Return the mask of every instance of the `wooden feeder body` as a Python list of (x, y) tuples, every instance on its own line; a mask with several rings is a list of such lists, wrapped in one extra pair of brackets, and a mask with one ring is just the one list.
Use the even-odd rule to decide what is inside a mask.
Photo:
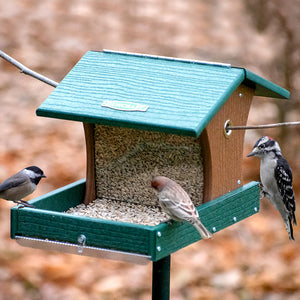
[(87, 159), (89, 165), (87, 177), (87, 192), (85, 198), (85, 203), (87, 204), (97, 198), (104, 199), (114, 199), (122, 201), (131, 202), (151, 206), (158, 206), (157, 196), (151, 186), (151, 180), (152, 176), (163, 174), (168, 177), (176, 179), (186, 190), (194, 200), (197, 206), (203, 203), (203, 164), (201, 152), (200, 139), (196, 138), (163, 133), (101, 125), (85, 124), (85, 133), (89, 136), (86, 141), (92, 141), (92, 143), (87, 145), (90, 155)]
[(232, 125), (246, 125), (253, 95), (288, 98), (290, 93), (276, 85), (244, 69), (224, 65), (107, 51), (99, 52), (89, 51), (70, 72), (37, 111), (37, 115), (83, 122), (86, 141), (87, 161), (87, 179), (39, 198), (33, 202), (39, 209), (12, 209), (12, 237), (22, 239), (24, 244), (24, 237), (75, 243), (81, 234), (87, 237), (86, 246), (116, 250), (145, 256), (155, 261), (200, 239), (198, 232), (188, 223), (161, 224), (154, 226), (117, 222), (69, 215), (62, 212), (82, 202), (87, 204), (96, 199), (110, 199), (137, 203), (141, 205), (158, 205), (156, 196), (150, 186), (151, 176), (156, 175), (168, 176), (184, 187), (197, 207), (202, 221), (209, 230), (214, 233), (257, 212), (259, 208), (259, 192), (258, 183), (242, 184), (242, 168), (244, 131), (236, 131), (226, 135), (224, 127), (228, 122)]
[[(238, 188), (242, 185), (242, 167), (244, 131), (239, 131), (232, 134), (225, 134), (224, 125), (229, 119), (232, 124), (246, 124), (254, 90), (242, 84), (229, 98), (224, 105), (203, 131), (199, 138), (187, 137), (171, 134), (153, 132), (124, 128), (97, 125), (84, 122), (87, 154), (87, 188), (84, 203), (88, 204), (97, 198), (106, 198), (115, 199), (122, 189), (124, 196), (119, 198), (128, 201), (133, 201), (151, 205), (158, 205), (157, 198), (150, 185), (151, 176), (162, 175), (175, 179), (188, 193), (196, 206), (216, 198)], [(101, 146), (98, 151), (94, 150), (99, 148), (95, 145)]]

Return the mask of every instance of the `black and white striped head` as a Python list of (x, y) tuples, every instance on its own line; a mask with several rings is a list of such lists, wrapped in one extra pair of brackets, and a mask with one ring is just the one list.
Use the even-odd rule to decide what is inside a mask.
[(279, 145), (275, 140), (268, 136), (263, 136), (255, 144), (251, 153), (247, 155), (247, 157), (254, 156), (256, 156), (262, 158), (266, 156), (267, 155), (271, 155), (275, 157), (275, 156), (282, 155), (281, 152), (280, 146)]
[(26, 168), (21, 171), (24, 175), (28, 176), (33, 183), (38, 184), (39, 182), (42, 178), (46, 178), (43, 171), (38, 167), (35, 166), (31, 166)]

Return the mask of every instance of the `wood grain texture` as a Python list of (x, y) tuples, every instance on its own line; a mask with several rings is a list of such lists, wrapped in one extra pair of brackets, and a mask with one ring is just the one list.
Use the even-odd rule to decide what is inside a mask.
[[(78, 235), (84, 234), (87, 238), (86, 245), (102, 248), (118, 250), (133, 253), (138, 253), (151, 256), (151, 260), (156, 261), (184, 247), (201, 239), (200, 235), (190, 224), (174, 222), (170, 224), (166, 223), (162, 223), (156, 226), (150, 226), (118, 222), (92, 218), (75, 216), (61, 212), (61, 209), (70, 206), (70, 197), (74, 202), (78, 202), (83, 198), (85, 181), (82, 180), (75, 183), (40, 197), (35, 200), (34, 204), (38, 206), (38, 209), (18, 209), (15, 207), (11, 209), (11, 237), (20, 236), (39, 238), (57, 241), (73, 243), (77, 244)], [(219, 231), (226, 227), (234, 224), (250, 216), (259, 211), (259, 190), (257, 182), (252, 182), (238, 189), (219, 198), (204, 204), (198, 207), (199, 214), (203, 223), (210, 231), (215, 232)], [(54, 209), (52, 203), (57, 203)]]
[[(202, 131), (235, 89), (242, 83), (253, 88), (257, 95), (284, 98), (288, 97), (289, 93), (275, 84), (243, 68), (204, 64), (200, 62), (175, 60), (123, 53), (88, 51), (60, 83), (57, 87), (37, 110), (37, 115), (107, 125), (157, 131), (198, 137)], [(100, 106), (105, 100), (114, 101), (132, 102), (150, 106), (146, 112), (127, 112)]]
[[(206, 202), (234, 190), (242, 185), (242, 170), (243, 148), (245, 131), (233, 131), (227, 139), (224, 134), (224, 125), (227, 120), (231, 120), (232, 125), (239, 125), (247, 123), (248, 115), (254, 92), (254, 90), (244, 85), (240, 85), (218, 112), (214, 118), (210, 122), (202, 133), (200, 138), (203, 151), (204, 165), (204, 202)], [(240, 184), (237, 183), (240, 179)]]
[(83, 204), (87, 205), (96, 199), (96, 193), (95, 172), (95, 158), (94, 137), (94, 125), (89, 123), (83, 123), (85, 136), (86, 148), (86, 186), (84, 199)]
[[(200, 64), (191, 62), (174, 61), (163, 59), (89, 51), (76, 65), (62, 81), (58, 86), (37, 110), (38, 115), (106, 125), (180, 134), (189, 136), (198, 137), (201, 132), (223, 104), (244, 79), (245, 73), (243, 69)], [(128, 111), (115, 110), (101, 105), (105, 100), (114, 101), (132, 102), (150, 106), (146, 112)]]

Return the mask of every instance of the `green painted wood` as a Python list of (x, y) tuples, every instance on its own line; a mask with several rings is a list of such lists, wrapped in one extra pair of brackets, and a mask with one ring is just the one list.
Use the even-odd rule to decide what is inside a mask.
[(141, 226), (130, 226), (130, 224), (123, 225), (116, 222), (104, 222), (100, 220), (96, 220), (91, 218), (77, 217), (59, 214), (54, 212), (38, 212), (37, 210), (19, 213), (18, 220), (18, 229), (21, 234), (17, 234), (24, 236), (47, 239), (57, 241), (66, 241), (77, 244), (78, 238), (81, 234), (85, 235), (87, 239), (86, 245), (109, 249), (122, 249), (122, 251), (145, 254), (149, 252), (149, 236), (150, 232)]
[(31, 202), (36, 205), (37, 209), (32, 209), (28, 208), (22, 209), (15, 207), (11, 209), (11, 237), (13, 238), (17, 235), (73, 243), (77, 244), (78, 235), (84, 234), (87, 239), (86, 245), (110, 249), (117, 249), (130, 252), (139, 253), (148, 253), (150, 237), (152, 234), (153, 227), (126, 223), (116, 222), (92, 218), (76, 216), (61, 212), (67, 209), (82, 202), (84, 191), (85, 180), (79, 181), (42, 196)]
[[(87, 238), (86, 245), (91, 246), (149, 255), (153, 261), (157, 261), (186, 246), (199, 240), (200, 236), (197, 232), (190, 224), (184, 223), (172, 222), (172, 224), (163, 223), (156, 226), (150, 226), (111, 221), (86, 217), (81, 217), (63, 213), (63, 209), (72, 207), (74, 203), (80, 202), (83, 198), (85, 181), (81, 180), (65, 187), (40, 197), (32, 202), (39, 208), (35, 209), (29, 208), (18, 209), (15, 207), (11, 209), (11, 236), (13, 239), (17, 235), (72, 243), (76, 243), (79, 235), (84, 234)], [(204, 224), (211, 230), (214, 226), (217, 232), (224, 228), (242, 220), (259, 211), (259, 190), (257, 182), (252, 182), (240, 188), (221, 197), (204, 204), (198, 207), (199, 214)], [(233, 217), (237, 218), (235, 223)], [(256, 212), (253, 207), (257, 208)]]
[[(64, 79), (37, 111), (37, 115), (54, 117), (101, 124), (170, 132), (195, 136), (199, 136), (202, 131), (220, 106), (224, 103), (229, 96), (232, 86), (237, 87), (243, 74), (241, 70), (176, 61), (102, 52), (94, 52), (90, 51), (84, 56)], [(101, 106), (104, 100), (126, 101), (149, 105), (149, 109), (145, 112), (127, 112), (115, 110)]]
[[(37, 115), (98, 124), (158, 131), (198, 137), (209, 122), (237, 87), (246, 79), (247, 73), (244, 69), (186, 61), (123, 53), (88, 51), (67, 75), (58, 86), (37, 110)], [(100, 106), (105, 100), (137, 103), (150, 106), (146, 112), (122, 111)], [(268, 88), (280, 98), (283, 91), (273, 84), (268, 85), (268, 80), (261, 80), (257, 83), (257, 78), (249, 73), (252, 77), (246, 82), (258, 85), (260, 94), (268, 96)]]
[[(259, 211), (259, 188), (257, 182), (252, 182), (240, 188), (202, 205), (197, 208), (202, 222), (213, 234), (246, 218), (249, 217)], [(156, 253), (152, 256), (154, 261), (162, 258), (201, 239), (199, 233), (190, 224), (174, 222), (171, 226), (166, 224), (159, 224), (160, 228), (157, 228), (161, 235), (156, 235)]]
[(36, 208), (40, 208), (46, 210), (61, 212), (68, 210), (70, 207), (74, 207), (83, 202), (85, 187), (86, 179), (81, 180), (77, 181), (61, 188), (55, 190), (49, 193), (45, 197), (45, 195), (38, 197), (30, 201)]
[(290, 96), (290, 92), (281, 87), (265, 79), (246, 69), (244, 69), (245, 73), (245, 83), (250, 85), (251, 87), (252, 85), (255, 90), (255, 94), (256, 96), (260, 96), (278, 98), (283, 98), (288, 99)]

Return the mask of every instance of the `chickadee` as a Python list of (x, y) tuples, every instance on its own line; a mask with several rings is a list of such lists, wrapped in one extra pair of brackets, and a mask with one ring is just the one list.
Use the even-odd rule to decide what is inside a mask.
[(34, 206), (28, 203), (22, 199), (35, 191), (37, 186), (41, 179), (46, 177), (41, 169), (35, 166), (31, 166), (24, 169), (10, 177), (4, 181), (0, 185), (0, 198), (11, 201), (18, 204), (23, 205), (20, 207), (31, 207), (35, 208)]

